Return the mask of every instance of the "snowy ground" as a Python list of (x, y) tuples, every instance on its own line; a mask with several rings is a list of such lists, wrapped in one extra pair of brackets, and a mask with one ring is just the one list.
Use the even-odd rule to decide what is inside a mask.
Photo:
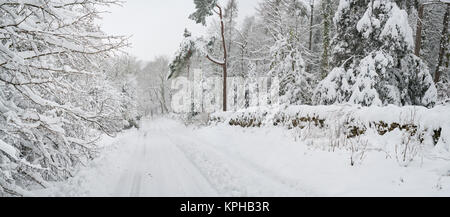
[(75, 177), (66, 183), (55, 184), (55, 187), (35, 194), (45, 196), (163, 196), (278, 196), (450, 196), (450, 161), (424, 158), (423, 163), (414, 164), (406, 168), (399, 166), (395, 160), (387, 159), (384, 153), (371, 152), (362, 164), (354, 167), (350, 166), (349, 153), (344, 151), (331, 152), (314, 149), (293, 139), (292, 132), (282, 128), (265, 128), (245, 129), (223, 125), (197, 128), (187, 127), (176, 121), (168, 119), (146, 121), (141, 130), (129, 131), (115, 139), (104, 140), (106, 145), (100, 157)]

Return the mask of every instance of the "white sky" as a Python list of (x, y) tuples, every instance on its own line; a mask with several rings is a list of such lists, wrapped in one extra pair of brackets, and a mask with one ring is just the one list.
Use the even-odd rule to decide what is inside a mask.
[[(173, 55), (182, 39), (183, 32), (186, 27), (196, 35), (204, 33), (206, 28), (188, 19), (189, 15), (194, 12), (194, 5), (193, 0), (127, 0), (123, 7), (114, 7), (106, 9), (112, 13), (102, 15), (104, 19), (100, 22), (104, 31), (110, 34), (133, 36), (130, 40), (132, 47), (128, 49), (129, 53), (145, 61), (152, 60), (155, 56), (164, 55), (172, 56)], [(246, 16), (252, 16), (259, 0), (238, 0), (239, 12), (239, 19), (240, 23)], [(220, 2), (226, 2), (226, 0), (220, 0)]]

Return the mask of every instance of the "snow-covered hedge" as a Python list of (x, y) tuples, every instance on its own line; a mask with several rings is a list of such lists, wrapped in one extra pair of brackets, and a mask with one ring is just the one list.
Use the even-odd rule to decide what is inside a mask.
[(411, 106), (405, 107), (390, 106), (384, 107), (363, 107), (352, 105), (335, 105), (331, 106), (307, 106), (269, 107), (251, 108), (235, 112), (221, 112), (212, 114), (210, 118), (210, 124), (219, 123), (225, 123), (233, 126), (248, 127), (279, 126), (291, 129), (300, 129), (311, 128), (322, 129), (325, 133), (334, 132), (343, 135), (347, 138), (352, 138), (360, 136), (371, 130), (382, 136), (390, 132), (397, 131), (405, 132), (412, 136), (418, 136), (421, 143), (425, 143), (446, 151), (450, 151), (450, 105), (440, 105), (432, 109)]

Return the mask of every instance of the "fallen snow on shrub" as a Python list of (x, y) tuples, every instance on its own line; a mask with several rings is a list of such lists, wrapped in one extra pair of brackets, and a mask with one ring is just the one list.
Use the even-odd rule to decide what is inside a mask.
[(441, 105), (431, 109), (423, 107), (399, 107), (395, 106), (379, 107), (363, 107), (351, 105), (335, 105), (333, 106), (283, 106), (251, 108), (235, 112), (217, 113), (211, 115), (210, 124), (219, 123), (225, 123), (232, 126), (249, 127), (259, 127), (278, 126), (285, 127), (293, 131), (296, 138), (313, 147), (334, 151), (338, 148), (349, 150), (354, 155), (351, 160), (352, 165), (363, 160), (368, 151), (375, 151), (384, 152), (387, 158), (395, 159), (401, 166), (406, 166), (415, 161), (425, 157), (450, 159), (450, 105)]

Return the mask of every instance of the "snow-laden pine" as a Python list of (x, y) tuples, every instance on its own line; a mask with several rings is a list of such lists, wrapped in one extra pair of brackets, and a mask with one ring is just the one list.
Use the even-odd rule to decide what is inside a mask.
[(321, 82), (315, 92), (315, 99), (318, 104), (350, 103), (359, 104), (366, 106), (377, 105), (377, 106), (390, 104), (399, 105), (418, 105), (430, 107), (436, 103), (437, 97), (437, 91), (431, 75), (425, 63), (413, 54), (413, 33), (408, 21), (408, 15), (406, 11), (399, 8), (395, 2), (382, 0), (367, 1), (341, 0), (334, 19), (337, 29), (337, 33), (334, 39), (333, 61), (334, 69), (325, 80)]

